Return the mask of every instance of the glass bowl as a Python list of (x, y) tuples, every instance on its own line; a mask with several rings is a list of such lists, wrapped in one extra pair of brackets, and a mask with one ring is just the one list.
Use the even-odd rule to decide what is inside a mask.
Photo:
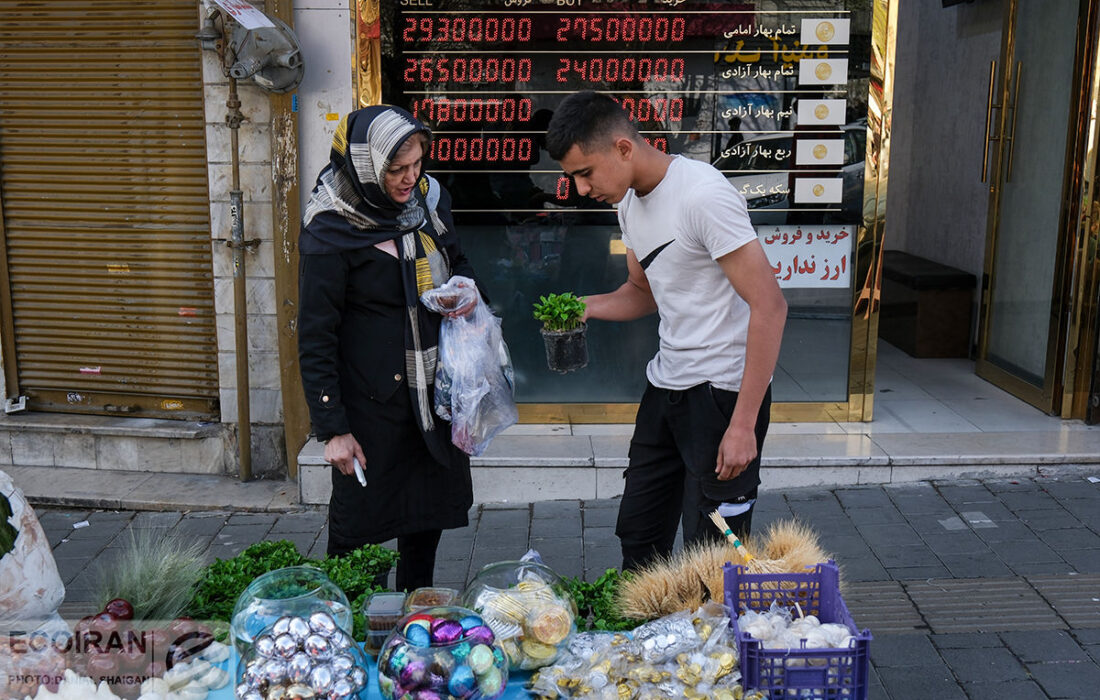
[(251, 582), (237, 600), (231, 620), (231, 634), (238, 654), (242, 656), (261, 632), (269, 627), (278, 619), (285, 616), (308, 618), (312, 612), (328, 612), (339, 628), (348, 633), (352, 632), (352, 612), (346, 594), (319, 569), (308, 566), (297, 566), (278, 569), (261, 575)]
[(422, 609), (404, 616), (384, 644), (378, 659), (378, 685), (383, 699), (412, 698), (416, 700), (439, 700), (443, 698), (459, 700), (493, 700), (503, 695), (508, 679), (507, 661), (492, 631), (474, 611), (456, 606), (441, 606)]
[(461, 604), (481, 614), (487, 624), (495, 633), (509, 661), (510, 669), (536, 669), (552, 664), (568, 640), (576, 631), (576, 606), (560, 576), (544, 564), (516, 561), (505, 561), (485, 566), (475, 577), (461, 597)]
[(288, 615), (280, 617), (257, 635), (254, 641), (241, 656), (237, 667), (235, 695), (236, 700), (264, 700), (270, 698), (324, 698), (328, 700), (360, 700), (368, 697), (368, 661), (363, 652), (348, 633), (339, 627), (332, 615), (324, 611), (315, 611), (306, 616)]

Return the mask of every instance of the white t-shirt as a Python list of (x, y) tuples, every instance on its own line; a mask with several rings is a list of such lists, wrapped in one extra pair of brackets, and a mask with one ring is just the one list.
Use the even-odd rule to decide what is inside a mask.
[(654, 386), (681, 391), (706, 381), (721, 389), (740, 391), (749, 318), (749, 305), (737, 294), (716, 260), (757, 238), (744, 199), (717, 169), (706, 163), (675, 156), (659, 185), (643, 197), (630, 188), (617, 209), (625, 246), (632, 249), (643, 266), (659, 312), (659, 350), (647, 367), (647, 377)]

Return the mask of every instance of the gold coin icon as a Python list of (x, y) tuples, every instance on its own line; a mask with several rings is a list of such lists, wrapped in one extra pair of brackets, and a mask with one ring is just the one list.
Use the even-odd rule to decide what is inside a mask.
[(813, 185), (812, 192), (815, 197), (820, 197), (824, 194), (825, 190), (824, 186), (820, 184)]
[(820, 104), (815, 107), (814, 112), (814, 116), (819, 120), (825, 120), (829, 115), (830, 111), (827, 105), (823, 104)]
[(823, 81), (829, 79), (832, 74), (832, 67), (828, 62), (819, 63), (815, 70), (815, 75), (818, 79)]
[(814, 158), (820, 160), (824, 159), (828, 154), (828, 148), (823, 144), (818, 144), (814, 146), (812, 151)]
[(821, 21), (816, 28), (816, 37), (822, 42), (828, 42), (834, 37), (835, 33), (834, 25), (830, 22), (826, 21)]

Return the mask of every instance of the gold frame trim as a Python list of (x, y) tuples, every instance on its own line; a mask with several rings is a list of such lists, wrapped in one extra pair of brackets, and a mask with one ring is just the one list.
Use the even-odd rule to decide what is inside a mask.
[(1080, 104), (1089, 107), (1078, 111), (1079, 133), (1083, 135), (1083, 149), (1080, 173), (1080, 195), (1077, 200), (1077, 217), (1074, 242), (1076, 284), (1072, 293), (1074, 304), (1068, 341), (1072, 353), (1068, 356), (1063, 388), (1061, 417), (1067, 419), (1088, 417), (1093, 380), (1093, 371), (1097, 350), (1098, 318), (1100, 311), (1097, 300), (1100, 289), (1100, 203), (1097, 199), (1097, 180), (1100, 175), (1100, 31), (1100, 1), (1090, 0), (1084, 20), (1085, 33), (1084, 64), (1086, 72), (1080, 82)]
[[(1016, 100), (1022, 67), (1016, 57), (1016, 18), (1020, 0), (1011, 0), (1006, 11), (999, 58), (1002, 65), (995, 95), (998, 110), (996, 137), (984, 136), (997, 144), (992, 158), (993, 174), (989, 180), (988, 224), (979, 314), (979, 335), (976, 374), (1041, 410), (1065, 418), (1084, 418), (1095, 336), (1096, 247), (1087, 234), (1090, 188), (1085, 173), (1095, 171), (1087, 163), (1095, 163), (1096, 137), (1094, 123), (1098, 90), (1094, 86), (1100, 60), (1097, 50), (1097, 0), (1082, 0), (1075, 40), (1075, 72), (1071, 79), (1075, 89), (1068, 106), (1067, 139), (1062, 184), (1064, 194), (1059, 219), (1048, 338), (1042, 387), (1035, 386), (988, 360), (992, 296), (996, 287), (995, 255), (1000, 228), (1000, 209), (1003, 185), (1011, 170), (1017, 105)], [(1007, 176), (1004, 150), (1008, 149)]]
[[(859, 284), (853, 293), (848, 400), (843, 402), (773, 403), (771, 420), (779, 422), (871, 421), (873, 414), (874, 375), (876, 365), (879, 304), (881, 292), (881, 271), (888, 179), (899, 0), (873, 0), (872, 21), (871, 71), (868, 99), (868, 132), (865, 174), (863, 221), (858, 228), (853, 253), (852, 271)], [(355, 99), (357, 108), (381, 103), (380, 0), (353, 0), (355, 51)], [(520, 423), (632, 423), (638, 404), (614, 403), (568, 403), (560, 404), (528, 403), (519, 405)]]

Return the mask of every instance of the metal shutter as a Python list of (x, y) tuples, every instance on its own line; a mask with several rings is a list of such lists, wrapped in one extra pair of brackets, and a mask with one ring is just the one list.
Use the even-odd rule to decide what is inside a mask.
[[(218, 385), (203, 97), (199, 48), (194, 38), (198, 25), (198, 4), (193, 0), (22, 0), (5, 3), (0, 35), (0, 223), (7, 259), (0, 285), (10, 289), (10, 310), (5, 311), (5, 366), (15, 361), (19, 392), (27, 396), (30, 409), (186, 418), (216, 418)], [(9, 396), (14, 396), (9, 365)]]

